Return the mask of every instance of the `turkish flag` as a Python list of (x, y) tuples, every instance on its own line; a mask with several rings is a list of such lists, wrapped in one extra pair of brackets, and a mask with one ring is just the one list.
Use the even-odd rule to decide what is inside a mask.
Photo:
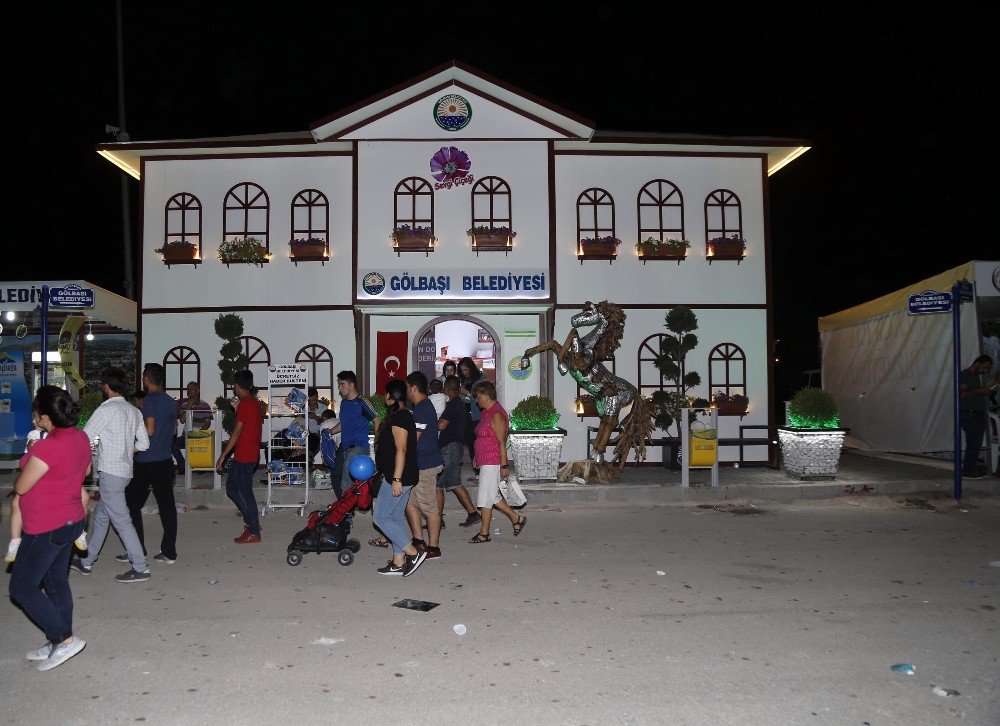
[(377, 332), (376, 382), (375, 391), (380, 394), (384, 394), (387, 384), (393, 380), (404, 380), (407, 374), (407, 356), (408, 332)]

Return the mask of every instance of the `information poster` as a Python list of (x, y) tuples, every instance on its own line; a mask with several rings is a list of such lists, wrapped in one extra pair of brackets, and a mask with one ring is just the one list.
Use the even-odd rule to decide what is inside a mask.
[(19, 350), (0, 351), (0, 459), (9, 460), (18, 460), (23, 452), (27, 435), (32, 428), (31, 409), (31, 398), (24, 376), (24, 352)]

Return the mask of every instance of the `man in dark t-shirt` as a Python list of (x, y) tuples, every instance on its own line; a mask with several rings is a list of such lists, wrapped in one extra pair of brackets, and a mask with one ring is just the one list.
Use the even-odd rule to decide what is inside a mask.
[[(133, 477), (125, 489), (125, 500), (140, 543), (146, 553), (142, 515), (142, 511), (151, 490), (157, 504), (159, 517), (163, 528), (160, 550), (152, 559), (163, 564), (172, 564), (176, 561), (177, 515), (173, 489), (175, 474), (172, 452), (176, 423), (177, 410), (174, 400), (164, 392), (165, 372), (163, 365), (150, 363), (143, 368), (142, 383), (146, 393), (142, 400), (142, 416), (150, 442), (148, 450), (135, 453)], [(118, 561), (128, 561), (128, 554), (116, 556)]]
[(967, 478), (984, 478), (987, 473), (977, 470), (977, 463), (987, 425), (987, 412), (989, 395), (996, 388), (995, 384), (991, 386), (985, 379), (991, 369), (993, 362), (989, 355), (979, 355), (969, 368), (960, 372), (960, 417), (962, 430), (965, 434), (966, 445), (962, 468), (962, 477)]
[(461, 483), (461, 472), (465, 446), (467, 423), (469, 413), (465, 403), (460, 396), (460, 380), (455, 376), (448, 376), (444, 383), (444, 392), (448, 400), (438, 423), (438, 440), (444, 465), (442, 473), (438, 479), (437, 490), (438, 510), (443, 514), (446, 491), (453, 492), (467, 513), (467, 519), (459, 525), (465, 527), (480, 523), (481, 515), (473, 504), (467, 490)]
[[(435, 559), (441, 556), (439, 541), (441, 526), (441, 513), (437, 503), (437, 479), (443, 468), (443, 461), (438, 443), (438, 417), (432, 403), (429, 399), (428, 379), (422, 372), (414, 371), (406, 377), (408, 399), (414, 406), (412, 414), (416, 430), (416, 449), (419, 472), (418, 482), (412, 491), (405, 512), (413, 537), (413, 544), (419, 549), (426, 548), (427, 559)], [(422, 537), (422, 517), (426, 518), (428, 534), (426, 544)]]
[(262, 416), (261, 405), (255, 394), (252, 371), (242, 370), (234, 375), (234, 389), (239, 401), (236, 412), (236, 423), (232, 434), (216, 464), (216, 469), (221, 471), (224, 463), (230, 452), (234, 452), (226, 482), (227, 495), (236, 505), (243, 516), (245, 527), (242, 535), (234, 539), (235, 544), (261, 543), (259, 516), (252, 486), (254, 472), (259, 462), (262, 427)]

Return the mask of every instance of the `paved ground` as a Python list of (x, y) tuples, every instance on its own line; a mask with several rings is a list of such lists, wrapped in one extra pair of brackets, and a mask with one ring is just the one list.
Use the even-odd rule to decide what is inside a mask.
[[(117, 543), (110, 543), (89, 579), (73, 574), (77, 631), (90, 645), (74, 660), (44, 675), (29, 668), (21, 654), (40, 643), (39, 632), (8, 602), (0, 603), (0, 722), (18, 724), (146, 723), (151, 724), (382, 724), (872, 724), (997, 724), (1000, 720), (1000, 567), (1000, 504), (990, 497), (955, 505), (947, 501), (864, 499), (756, 508), (691, 506), (526, 510), (531, 522), (516, 540), (506, 522), (492, 544), (468, 546), (453, 511), (443, 541), (445, 556), (406, 579), (375, 576), (386, 552), (365, 546), (354, 565), (341, 568), (333, 555), (311, 555), (296, 569), (284, 564), (285, 546), (302, 521), (290, 510), (268, 516), (262, 546), (236, 546), (231, 541), (241, 528), (231, 510), (194, 511), (181, 517), (181, 558), (175, 566), (155, 565), (150, 583), (117, 585)], [(390, 607), (404, 597), (441, 603), (427, 614)], [(917, 666), (912, 677), (891, 672), (890, 665), (904, 661)], [(370, 518), (362, 513), (355, 535), (370, 537)], [(961, 692), (949, 699), (932, 693), (934, 684)], [(147, 516), (147, 536), (155, 543), (159, 521)], [(468, 628), (463, 637), (451, 630), (459, 622)]]

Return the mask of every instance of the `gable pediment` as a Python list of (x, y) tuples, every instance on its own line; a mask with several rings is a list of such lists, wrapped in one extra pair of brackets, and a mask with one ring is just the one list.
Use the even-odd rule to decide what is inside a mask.
[(310, 125), (310, 130), (317, 141), (391, 139), (588, 139), (594, 132), (594, 124), (464, 65), (453, 63)]

